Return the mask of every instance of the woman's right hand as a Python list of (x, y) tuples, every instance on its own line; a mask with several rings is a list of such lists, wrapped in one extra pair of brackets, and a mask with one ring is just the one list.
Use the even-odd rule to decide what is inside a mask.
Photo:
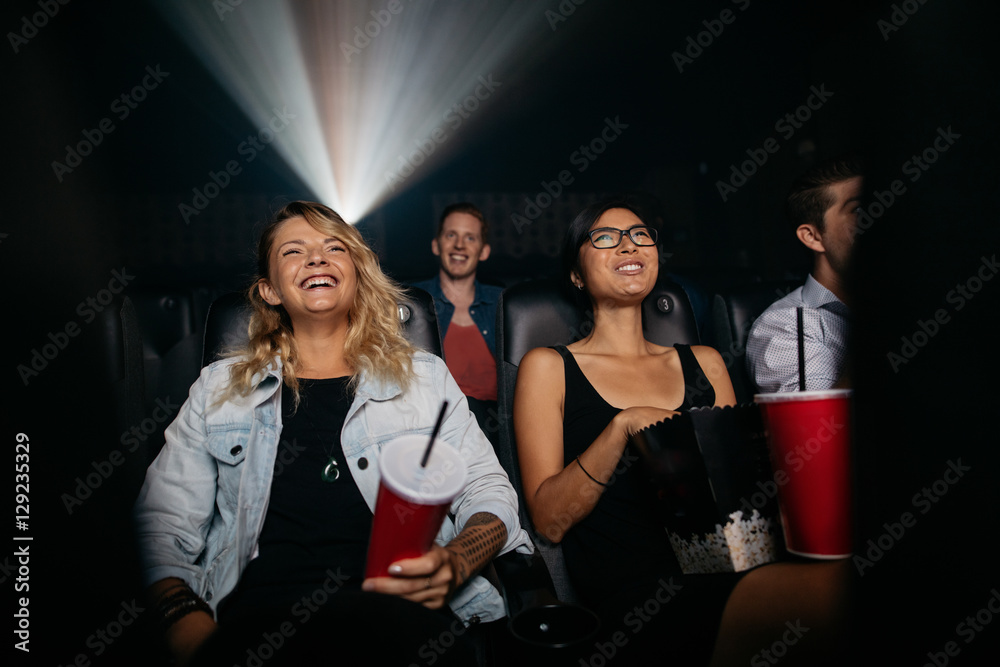
[(616, 427), (620, 429), (626, 440), (639, 431), (658, 422), (671, 418), (680, 413), (676, 411), (648, 406), (637, 406), (624, 409), (616, 415), (613, 421)]

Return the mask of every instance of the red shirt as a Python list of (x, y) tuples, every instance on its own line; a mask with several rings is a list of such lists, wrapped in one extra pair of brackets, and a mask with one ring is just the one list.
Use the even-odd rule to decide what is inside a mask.
[(449, 326), (443, 342), (445, 359), (448, 367), (464, 394), (482, 400), (497, 401), (497, 391), (496, 362), (476, 325), (459, 326), (452, 322)]

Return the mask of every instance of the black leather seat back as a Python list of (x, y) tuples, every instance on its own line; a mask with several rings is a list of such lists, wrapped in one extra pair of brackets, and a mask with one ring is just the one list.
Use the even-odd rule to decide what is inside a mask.
[(251, 307), (244, 292), (230, 292), (219, 297), (210, 305), (206, 318), (202, 361), (202, 365), (206, 366), (224, 357), (227, 352), (245, 344), (248, 339), (248, 328), (251, 312)]
[[(556, 277), (519, 283), (505, 290), (499, 303), (497, 324), (498, 346), (498, 407), (501, 425), (497, 455), (518, 493), (522, 524), (528, 529), (547, 564), (555, 584), (558, 597), (566, 602), (576, 602), (559, 547), (550, 543), (533, 531), (525, 506), (518, 464), (512, 417), (512, 406), (518, 366), (524, 355), (533, 348), (572, 343), (587, 336), (593, 329), (593, 313), (579, 308)], [(667, 279), (662, 279), (643, 303), (644, 332), (647, 339), (658, 344), (668, 346), (678, 343), (696, 344), (700, 342), (692, 308), (683, 288)]]
[[(501, 362), (517, 366), (524, 355), (533, 348), (572, 343), (589, 335), (593, 326), (593, 312), (581, 310), (565, 292), (559, 280), (552, 278), (523, 282), (507, 289), (503, 294), (498, 312), (498, 345)], [(680, 286), (666, 279), (659, 282), (643, 303), (644, 331), (647, 339), (657, 344), (669, 346), (676, 342), (700, 343), (696, 323), (688, 298)]]
[(798, 280), (780, 280), (755, 283), (731, 288), (713, 295), (712, 319), (707, 343), (716, 348), (722, 355), (726, 363), (738, 403), (751, 402), (757, 389), (746, 368), (746, 343), (750, 329), (756, 318), (774, 302), (803, 283)]
[(412, 345), (443, 358), (443, 345), (433, 300), (430, 294), (424, 290), (414, 287), (407, 287), (407, 298), (398, 305), (400, 317), (404, 326), (404, 335)]
[[(202, 365), (207, 365), (223, 357), (227, 351), (244, 345), (248, 338), (248, 327), (251, 310), (244, 292), (232, 292), (219, 297), (210, 306), (206, 320)], [(443, 358), (443, 348), (432, 297), (422, 289), (408, 287), (406, 297), (398, 305), (399, 316), (403, 323), (405, 337), (413, 345)]]
[[(110, 497), (118, 497), (130, 505), (138, 495), (150, 457), (151, 441), (141, 429), (152, 420), (146, 420), (142, 336), (134, 306), (129, 296), (117, 296), (99, 311), (91, 326), (83, 328), (78, 349), (90, 347), (87, 358), (79, 360), (81, 371), (75, 381), (85, 376), (94, 395), (80, 399), (83, 404), (98, 397), (107, 397), (112, 410), (106, 414), (102, 411), (89, 413), (85, 430), (93, 437), (85, 438), (75, 447), (74, 455), (79, 455), (86, 451), (96, 463), (109, 460), (111, 448), (125, 461), (112, 467), (125, 470), (107, 478), (107, 486), (120, 494), (103, 489)], [(114, 433), (116, 437), (109, 448), (109, 441), (96, 434)], [(68, 458), (67, 469), (84, 469)], [(73, 418), (66, 416), (68, 423), (76, 423)], [(61, 408), (54, 415), (62, 416)], [(95, 469), (87, 467), (87, 474)], [(68, 416), (76, 410), (68, 410)]]
[(102, 309), (97, 319), (102, 343), (103, 366), (107, 371), (106, 381), (113, 389), (117, 423), (124, 431), (142, 421), (144, 417), (144, 370), (142, 348), (142, 336), (134, 305), (128, 296), (117, 297), (109, 306)]

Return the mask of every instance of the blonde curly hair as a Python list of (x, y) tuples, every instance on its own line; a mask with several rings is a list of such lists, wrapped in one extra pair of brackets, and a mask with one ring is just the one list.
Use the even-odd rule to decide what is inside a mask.
[(296, 377), (298, 358), (292, 323), (285, 307), (269, 305), (261, 296), (258, 285), (259, 280), (270, 280), (270, 256), (278, 229), (287, 220), (301, 217), (316, 230), (339, 240), (347, 247), (357, 273), (356, 295), (348, 313), (348, 331), (344, 350), (345, 360), (354, 372), (349, 386), (355, 388), (362, 374), (378, 381), (393, 382), (405, 388), (412, 377), (411, 356), (414, 349), (404, 337), (397, 305), (404, 295), (404, 289), (381, 272), (378, 258), (355, 228), (344, 221), (335, 211), (321, 204), (294, 200), (278, 210), (262, 232), (257, 249), (257, 275), (247, 293), (252, 309), (248, 330), (249, 340), (245, 347), (233, 351), (228, 355), (239, 358), (231, 367), (230, 382), (219, 402), (234, 395), (247, 396), (254, 388), (254, 376), (263, 375), (276, 356), (280, 358), (284, 382), (294, 394), (295, 406), (299, 401), (299, 386)]

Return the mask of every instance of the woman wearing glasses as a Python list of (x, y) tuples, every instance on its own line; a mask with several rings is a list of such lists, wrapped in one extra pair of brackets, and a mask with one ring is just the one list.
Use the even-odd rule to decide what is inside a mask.
[[(570, 345), (534, 349), (524, 356), (518, 370), (513, 416), (526, 505), (537, 533), (561, 545), (571, 580), (582, 601), (602, 617), (602, 641), (617, 646), (615, 664), (707, 664), (724, 614), (735, 614), (735, 626), (745, 627), (742, 616), (756, 603), (757, 587), (752, 581), (745, 594), (732, 595), (741, 574), (682, 575), (666, 534), (650, 503), (643, 501), (644, 474), (637, 456), (626, 447), (629, 437), (643, 428), (694, 407), (735, 405), (735, 395), (723, 359), (714, 349), (701, 345), (662, 347), (643, 337), (641, 304), (657, 282), (659, 259), (656, 230), (646, 225), (634, 208), (624, 201), (605, 201), (587, 207), (570, 224), (563, 245), (563, 273), (584, 308), (592, 308), (594, 325), (590, 335)], [(753, 628), (734, 641), (755, 645)]]

